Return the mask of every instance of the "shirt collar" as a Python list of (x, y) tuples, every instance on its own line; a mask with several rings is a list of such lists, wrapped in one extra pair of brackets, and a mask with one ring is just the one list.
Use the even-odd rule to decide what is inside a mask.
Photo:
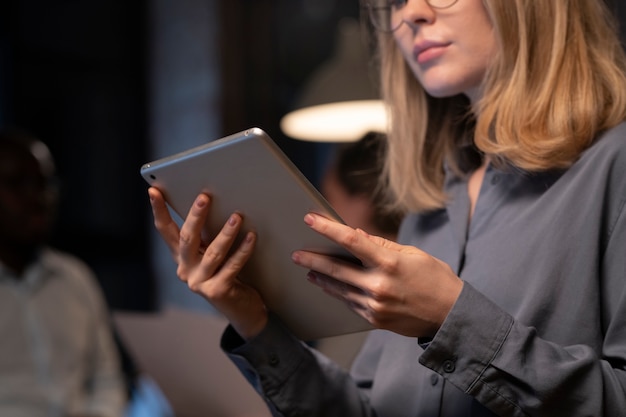
[(6, 267), (7, 266), (0, 262), (0, 281), (7, 281), (15, 283), (15, 285), (27, 288), (33, 290), (40, 286), (51, 274), (45, 272), (51, 269), (46, 266), (46, 261), (45, 250), (38, 251), (38, 253), (30, 264), (26, 268), (21, 278), (17, 276), (15, 272)]

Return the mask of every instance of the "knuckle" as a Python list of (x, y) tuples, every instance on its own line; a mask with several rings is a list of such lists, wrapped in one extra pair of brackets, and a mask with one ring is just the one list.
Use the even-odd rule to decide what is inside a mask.
[(230, 260), (228, 267), (232, 272), (233, 274), (237, 274), (243, 269), (251, 255), (253, 251), (253, 246), (248, 244), (243, 243), (233, 255)]
[(226, 267), (230, 275), (237, 276), (245, 266), (247, 261), (249, 257), (248, 256), (249, 252), (247, 253), (241, 252), (237, 252), (230, 258), (228, 264), (224, 266)]
[(358, 241), (360, 237), (356, 231), (357, 230), (351, 230), (343, 236), (340, 241), (341, 245), (347, 247), (353, 247)]
[(388, 274), (396, 274), (399, 270), (399, 258), (395, 256), (386, 256), (378, 261), (378, 266), (380, 270)]
[(239, 257), (233, 257), (229, 263), (228, 268), (231, 274), (236, 274), (243, 269), (246, 260)]
[(181, 281), (186, 282), (188, 281), (188, 274), (187, 269), (183, 266), (179, 264), (177, 268), (176, 273), (178, 277)]
[(155, 228), (160, 234), (165, 235), (170, 228), (171, 224), (171, 222), (167, 221), (157, 218), (155, 218), (153, 222)]
[(206, 286), (203, 290), (202, 295), (207, 298), (211, 300), (225, 300), (228, 295), (228, 287), (221, 285), (212, 285)]
[(159, 231), (163, 230), (165, 227), (165, 226), (164, 222), (159, 219), (155, 217), (153, 221), (154, 227)]
[(386, 305), (386, 304), (378, 302), (375, 299), (368, 304), (369, 317), (379, 325), (383, 325), (389, 321), (389, 310)]
[(199, 293), (201, 289), (200, 287), (201, 287), (200, 283), (196, 281), (190, 281), (192, 280), (188, 281), (188, 287), (191, 291), (195, 293)]
[(369, 291), (373, 300), (373, 307), (376, 311), (380, 311), (383, 305), (380, 301), (387, 299), (389, 295), (390, 291), (390, 287), (387, 281), (383, 279), (374, 280), (370, 286)]
[(341, 271), (341, 267), (338, 263), (334, 261), (330, 261), (328, 265), (328, 271), (327, 275), (331, 277), (338, 277)]
[(212, 264), (221, 262), (224, 258), (224, 252), (219, 250), (211, 249), (209, 246), (205, 252), (203, 256), (203, 262), (206, 263)]
[(192, 235), (185, 230), (181, 230), (179, 236), (179, 240), (180, 244), (184, 246), (189, 245), (192, 239)]

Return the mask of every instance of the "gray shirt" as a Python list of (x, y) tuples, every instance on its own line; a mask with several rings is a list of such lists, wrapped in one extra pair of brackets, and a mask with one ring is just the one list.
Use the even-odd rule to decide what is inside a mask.
[(61, 252), (45, 250), (36, 263), (31, 265), (20, 280), (15, 279), (7, 269), (0, 266), (0, 416), (15, 417), (65, 417), (73, 415), (90, 415), (106, 417), (121, 417), (124, 412), (126, 393), (117, 351), (113, 338), (104, 298), (93, 273), (82, 261)]
[(260, 336), (244, 345), (229, 327), (223, 337), (222, 346), (267, 402), (276, 416), (397, 416), (442, 417), (487, 416), (626, 416), (626, 164), (626, 123), (605, 134), (568, 171), (534, 174), (488, 168), (472, 219), (468, 225), (469, 203), (466, 180), (448, 175), (445, 186), (451, 200), (445, 209), (426, 215), (409, 215), (402, 224), (399, 241), (422, 249), (449, 264), (464, 281), (463, 292), (432, 341), (418, 340), (379, 330), (371, 331), (348, 376), (317, 352), (291, 337), (274, 318)]

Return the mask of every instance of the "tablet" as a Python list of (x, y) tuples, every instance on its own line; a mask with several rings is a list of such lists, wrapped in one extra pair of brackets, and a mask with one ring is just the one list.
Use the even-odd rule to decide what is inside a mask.
[(258, 128), (252, 128), (168, 157), (144, 164), (139, 172), (150, 185), (160, 189), (178, 221), (184, 219), (198, 194), (204, 191), (212, 196), (207, 231), (212, 238), (219, 231), (233, 212), (242, 213), (244, 219), (242, 231), (254, 230), (257, 234), (257, 243), (253, 254), (242, 271), (240, 278), (254, 287), (260, 292), (269, 310), (277, 314), (294, 335), (306, 341), (371, 329), (371, 325), (340, 301), (328, 295), (305, 279), (308, 270), (294, 264), (291, 259), (292, 252), (301, 249), (351, 258), (350, 254), (341, 247), (310, 229), (302, 220), (306, 213), (312, 211), (342, 222), (331, 206), (266, 133)]

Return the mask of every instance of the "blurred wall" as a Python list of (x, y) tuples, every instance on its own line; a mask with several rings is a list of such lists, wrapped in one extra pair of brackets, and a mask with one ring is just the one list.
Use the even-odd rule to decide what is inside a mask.
[[(280, 118), (292, 108), (307, 77), (332, 54), (337, 21), (345, 16), (359, 16), (358, 1), (335, 0), (105, 0), (87, 1), (5, 0), (0, 3), (0, 124), (16, 124), (32, 131), (49, 144), (58, 163), (63, 185), (61, 215), (53, 243), (82, 257), (95, 268), (113, 310), (152, 310), (171, 292), (181, 289), (160, 241), (154, 236), (145, 185), (138, 172), (142, 163), (255, 125), (265, 129), (313, 181), (322, 157), (317, 151), (318, 145), (287, 139), (279, 129)], [(168, 282), (161, 290), (158, 285), (159, 276)]]
[(21, 126), (37, 135), (49, 145), (56, 159), (62, 182), (62, 195), (59, 224), (53, 240), (55, 245), (80, 255), (96, 269), (110, 304), (116, 308), (151, 309), (154, 288), (146, 260), (148, 256), (144, 205), (137, 200), (144, 187), (137, 173), (139, 164), (145, 157), (147, 143), (146, 124), (145, 6), (142, 0), (129, 2), (102, 0), (84, 1), (4, 0), (0, 6), (2, 66), (2, 108), (2, 123)]
[[(217, 0), (152, 0), (148, 8), (149, 24), (147, 48), (149, 52), (147, 76), (149, 81), (148, 120), (149, 144), (146, 156), (146, 162), (180, 152), (218, 138), (222, 135), (221, 123), (222, 113), (220, 107), (221, 81), (219, 52), (220, 26)], [(151, 214), (146, 209), (146, 218), (149, 226), (151, 267), (158, 290), (158, 305), (173, 304), (196, 310), (212, 310), (206, 301), (191, 293), (176, 277), (176, 267), (166, 247), (152, 226)]]

